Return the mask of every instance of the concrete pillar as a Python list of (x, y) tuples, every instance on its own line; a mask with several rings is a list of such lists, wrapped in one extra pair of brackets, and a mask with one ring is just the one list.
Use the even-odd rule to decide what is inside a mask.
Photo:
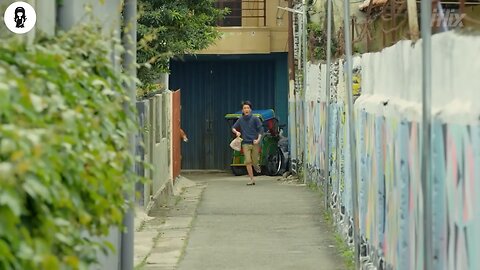
[(37, 0), (34, 7), (36, 11), (37, 15), (36, 30), (37, 33), (41, 33), (50, 37), (55, 35), (56, 11), (56, 0), (43, 0), (39, 1)]

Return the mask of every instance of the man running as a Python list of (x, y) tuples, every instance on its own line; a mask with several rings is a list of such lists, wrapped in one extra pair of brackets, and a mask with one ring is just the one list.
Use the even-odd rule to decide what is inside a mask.
[[(232, 132), (238, 137), (242, 137), (242, 147), (245, 159), (245, 163), (250, 181), (247, 185), (255, 185), (255, 181), (253, 173), (252, 165), (258, 173), (260, 173), (259, 158), (259, 146), (262, 134), (262, 124), (258, 117), (252, 115), (252, 104), (248, 101), (242, 102), (242, 117), (240, 117), (232, 127)], [(241, 132), (237, 131), (240, 127)]]

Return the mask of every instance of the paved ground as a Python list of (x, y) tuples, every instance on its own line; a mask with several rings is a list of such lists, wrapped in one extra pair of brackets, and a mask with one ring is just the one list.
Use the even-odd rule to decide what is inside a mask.
[(246, 186), (247, 178), (216, 173), (218, 174), (199, 174), (185, 175), (194, 183), (177, 202), (176, 206), (157, 210), (158, 217), (147, 222), (143, 229), (149, 227), (156, 230), (157, 235), (152, 241), (152, 248), (143, 259), (143, 269), (217, 270), (243, 269), (289, 269), (342, 270), (346, 269), (342, 259), (334, 247), (334, 237), (332, 232), (322, 219), (323, 215), (320, 209), (321, 201), (319, 196), (302, 185), (296, 184), (287, 184), (272, 177), (258, 177), (256, 186)]
[(137, 209), (135, 240), (134, 246), (135, 260), (134, 264), (136, 269), (154, 270), (168, 270), (175, 269), (185, 248), (195, 215), (196, 210), (199, 204), (202, 193), (207, 185), (201, 182), (194, 182), (182, 177), (177, 188), (185, 190), (180, 195), (172, 198), (168, 204), (157, 208), (152, 211), (152, 217), (148, 217), (143, 214), (140, 209)]

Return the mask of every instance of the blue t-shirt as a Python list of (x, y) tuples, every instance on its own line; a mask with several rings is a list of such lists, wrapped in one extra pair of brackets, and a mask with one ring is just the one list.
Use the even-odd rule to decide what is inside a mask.
[(251, 114), (247, 115), (244, 115), (237, 120), (233, 126), (233, 128), (237, 129), (240, 128), (241, 135), (242, 139), (243, 139), (242, 144), (252, 144), (254, 140), (258, 139), (258, 135), (262, 133), (262, 124), (258, 117), (254, 116)]

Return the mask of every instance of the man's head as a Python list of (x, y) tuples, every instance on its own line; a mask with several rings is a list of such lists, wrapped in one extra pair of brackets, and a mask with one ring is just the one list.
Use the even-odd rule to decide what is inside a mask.
[(252, 105), (250, 101), (245, 101), (243, 102), (242, 103), (242, 111), (244, 115), (249, 115), (251, 113), (252, 109)]

